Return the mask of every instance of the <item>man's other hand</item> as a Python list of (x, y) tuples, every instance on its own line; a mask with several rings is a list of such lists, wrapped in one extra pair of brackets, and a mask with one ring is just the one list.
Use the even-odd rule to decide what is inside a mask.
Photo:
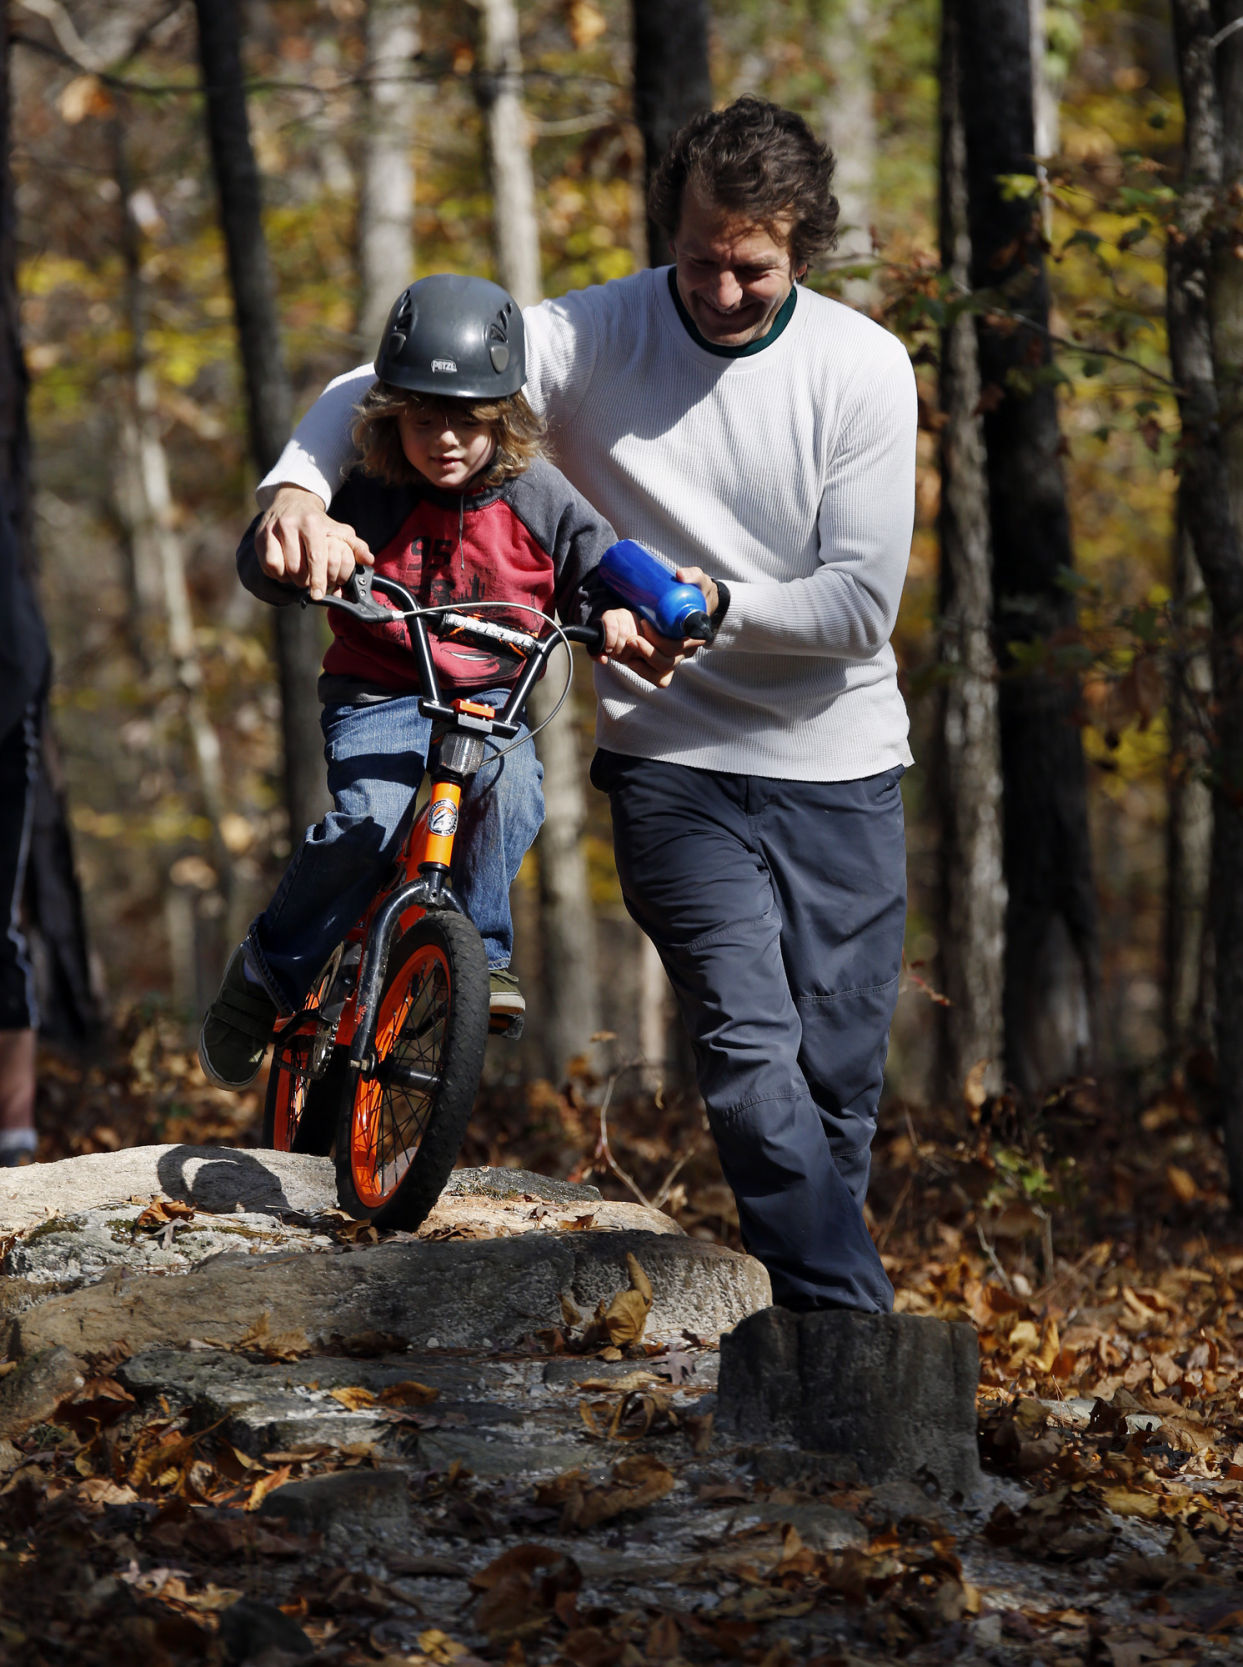
[(668, 687), (678, 667), (704, 645), (697, 639), (674, 640), (661, 636), (645, 621), (641, 621), (627, 608), (607, 610), (599, 619), (605, 634), (604, 651), (595, 657), (601, 665), (611, 663), (627, 666), (645, 680), (660, 688)]
[(329, 517), (320, 498), (312, 492), (288, 484), (280, 487), (256, 527), (254, 543), (260, 567), (269, 577), (307, 589), (313, 598), (319, 599), (344, 587), (358, 565), (371, 566), (375, 560), (367, 544), (352, 528)]
[(705, 598), (707, 615), (711, 618), (716, 612), (720, 599), (716, 584), (702, 569), (696, 566), (676, 568), (675, 577), (679, 582), (695, 586), (701, 590)]

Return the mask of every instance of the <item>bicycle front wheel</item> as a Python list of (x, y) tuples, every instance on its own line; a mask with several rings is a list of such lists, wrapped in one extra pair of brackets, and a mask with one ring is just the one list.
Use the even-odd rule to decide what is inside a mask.
[(462, 1145), (480, 1079), (489, 1022), (489, 976), (486, 954), (477, 929), (463, 916), (436, 913), (422, 917), (393, 949), (380, 998), (374, 1045), (376, 1068), (371, 1077), (355, 1079), (341, 1108), (336, 1144), (338, 1195), (342, 1209), (377, 1226), (412, 1230), (426, 1217), (442, 1191)]

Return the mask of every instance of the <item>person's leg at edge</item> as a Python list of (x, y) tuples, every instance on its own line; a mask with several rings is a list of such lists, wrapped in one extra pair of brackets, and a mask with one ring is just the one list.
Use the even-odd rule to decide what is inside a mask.
[(37, 1142), (34, 1121), (37, 1035), (33, 1028), (0, 1030), (0, 1167), (20, 1164), (32, 1158)]
[(781, 915), (764, 857), (748, 818), (748, 778), (599, 753), (591, 779), (610, 792), (618, 870), (627, 907), (661, 953), (694, 1044), (700, 1085), (727, 1181), (736, 1195), (744, 1243), (769, 1269), (775, 1303), (798, 1308), (835, 1307), (888, 1312), (893, 1294), (856, 1199), (837, 1168), (821, 1115), (797, 1062), (803, 1034), (781, 955)]
[(0, 1166), (15, 1166), (32, 1160), (37, 1144), (35, 1124), (37, 1026), (39, 1022), (33, 970), (21, 921), (21, 914), (39, 764), (41, 700), (32, 702), (0, 742), (0, 897), (5, 919), (0, 942)]

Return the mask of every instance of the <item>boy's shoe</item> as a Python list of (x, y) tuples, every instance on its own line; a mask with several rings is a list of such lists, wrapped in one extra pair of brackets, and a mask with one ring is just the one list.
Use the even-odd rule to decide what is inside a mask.
[(262, 1064), (277, 1015), (277, 1007), (263, 987), (245, 977), (244, 950), (239, 945), (229, 960), (219, 991), (204, 1016), (197, 1053), (204, 1075), (216, 1086), (230, 1090), (241, 1090), (254, 1080)]
[(525, 1001), (521, 993), (517, 976), (507, 968), (492, 968), (490, 972), (490, 1031), (515, 1038), (522, 1033), (525, 1011)]

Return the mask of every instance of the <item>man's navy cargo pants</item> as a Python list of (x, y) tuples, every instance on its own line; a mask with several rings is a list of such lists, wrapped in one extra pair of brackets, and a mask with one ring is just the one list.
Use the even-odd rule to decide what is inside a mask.
[(859, 781), (820, 783), (736, 775), (601, 751), (593, 761), (592, 782), (610, 795), (617, 868), (627, 909), (660, 953), (694, 1045), (698, 1080), (726, 1178), (736, 1197), (743, 1242), (771, 1274), (774, 1303), (799, 1309), (831, 1307), (888, 1312), (894, 1295), (862, 1215), (877, 1108), (900, 970), (906, 902), (904, 828), (899, 767)]

